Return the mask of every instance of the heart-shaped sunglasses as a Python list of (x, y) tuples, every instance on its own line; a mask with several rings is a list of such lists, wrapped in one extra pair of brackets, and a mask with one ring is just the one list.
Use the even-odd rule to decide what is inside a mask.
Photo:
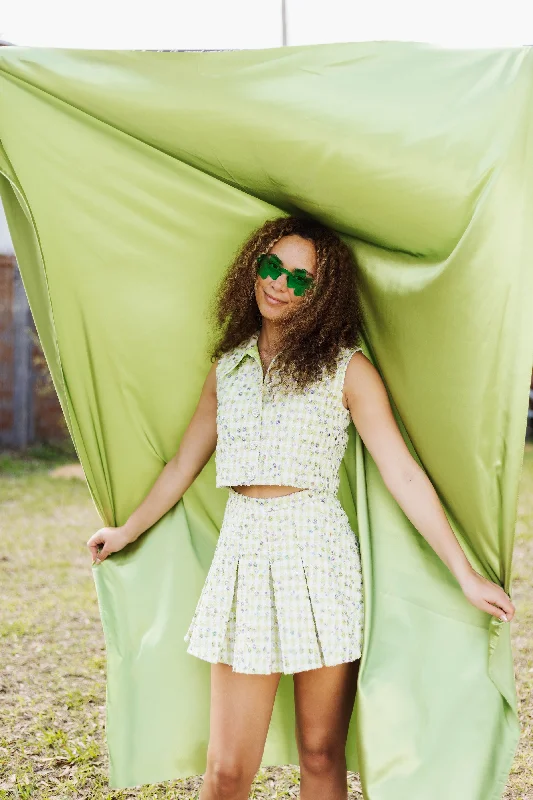
[(287, 276), (287, 287), (294, 290), (294, 296), (302, 296), (306, 290), (314, 284), (314, 278), (305, 269), (297, 268), (293, 271), (289, 271), (283, 267), (282, 262), (276, 254), (261, 254), (257, 259), (259, 276), (264, 279), (270, 276), (274, 281), (284, 272)]

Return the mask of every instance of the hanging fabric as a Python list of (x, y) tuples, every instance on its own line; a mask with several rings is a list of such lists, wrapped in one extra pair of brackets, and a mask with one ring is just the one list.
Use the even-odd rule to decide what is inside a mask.
[[(354, 251), (364, 303), (366, 353), (384, 378), (403, 437), (435, 486), (452, 527), (474, 568), (511, 594), (511, 563), (533, 351), (533, 162), (532, 129), (533, 54), (530, 47), (452, 51), (415, 43), (369, 42), (224, 52), (111, 51), (9, 47), (0, 49), (0, 191), (29, 302), (59, 398), (103, 526), (125, 523), (175, 452), (196, 405), (209, 365), (206, 311), (216, 285), (243, 239), (267, 219), (286, 213), (308, 213), (336, 229)], [(394, 501), (352, 423), (338, 494), (361, 543), (366, 615), (359, 686), (347, 744), (347, 769), (359, 771), (367, 800), (498, 800), (504, 790), (519, 735), (509, 626), (470, 605), (454, 577)], [(205, 769), (209, 731), (210, 665), (187, 654), (184, 638), (214, 552), (228, 490), (216, 489), (213, 458), (175, 507), (137, 541), (93, 569), (107, 650), (107, 731), (112, 789), (201, 774)], [(262, 764), (299, 764), (294, 733), (293, 678), (281, 678)]]

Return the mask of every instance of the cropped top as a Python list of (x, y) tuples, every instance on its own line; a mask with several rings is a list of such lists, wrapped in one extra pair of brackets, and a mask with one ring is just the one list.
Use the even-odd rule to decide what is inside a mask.
[(333, 377), (326, 376), (307, 386), (303, 392), (274, 391), (270, 379), (270, 364), (264, 378), (257, 342), (259, 337), (258, 331), (246, 341), (221, 356), (216, 366), (217, 398), (217, 441), (215, 455), (217, 487), (237, 485), (279, 485), (337, 493), (340, 483), (339, 468), (347, 446), (350, 413), (342, 403), (345, 372), (351, 357), (361, 347), (342, 347), (339, 353), (337, 367)]

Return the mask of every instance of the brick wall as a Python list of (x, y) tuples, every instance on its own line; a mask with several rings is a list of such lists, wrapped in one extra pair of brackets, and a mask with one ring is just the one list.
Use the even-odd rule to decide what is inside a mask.
[(63, 414), (36, 331), (33, 324), (32, 360), (34, 376), (33, 402), (34, 408), (34, 440), (38, 442), (61, 443), (70, 438)]
[(12, 403), (14, 377), (13, 372), (13, 338), (12, 334), (13, 320), (13, 257), (0, 255), (0, 432), (11, 430), (14, 422), (13, 415), (13, 401)]
[(0, 446), (21, 449), (31, 444), (46, 443), (62, 446), (70, 444), (70, 438), (31, 315), (14, 256), (0, 254)]

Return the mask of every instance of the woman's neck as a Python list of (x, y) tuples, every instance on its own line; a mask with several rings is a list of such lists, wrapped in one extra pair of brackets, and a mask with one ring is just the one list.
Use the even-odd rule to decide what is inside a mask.
[(263, 319), (263, 322), (259, 332), (258, 343), (259, 348), (265, 351), (274, 353), (278, 351), (281, 345), (281, 336), (278, 327), (268, 320)]

